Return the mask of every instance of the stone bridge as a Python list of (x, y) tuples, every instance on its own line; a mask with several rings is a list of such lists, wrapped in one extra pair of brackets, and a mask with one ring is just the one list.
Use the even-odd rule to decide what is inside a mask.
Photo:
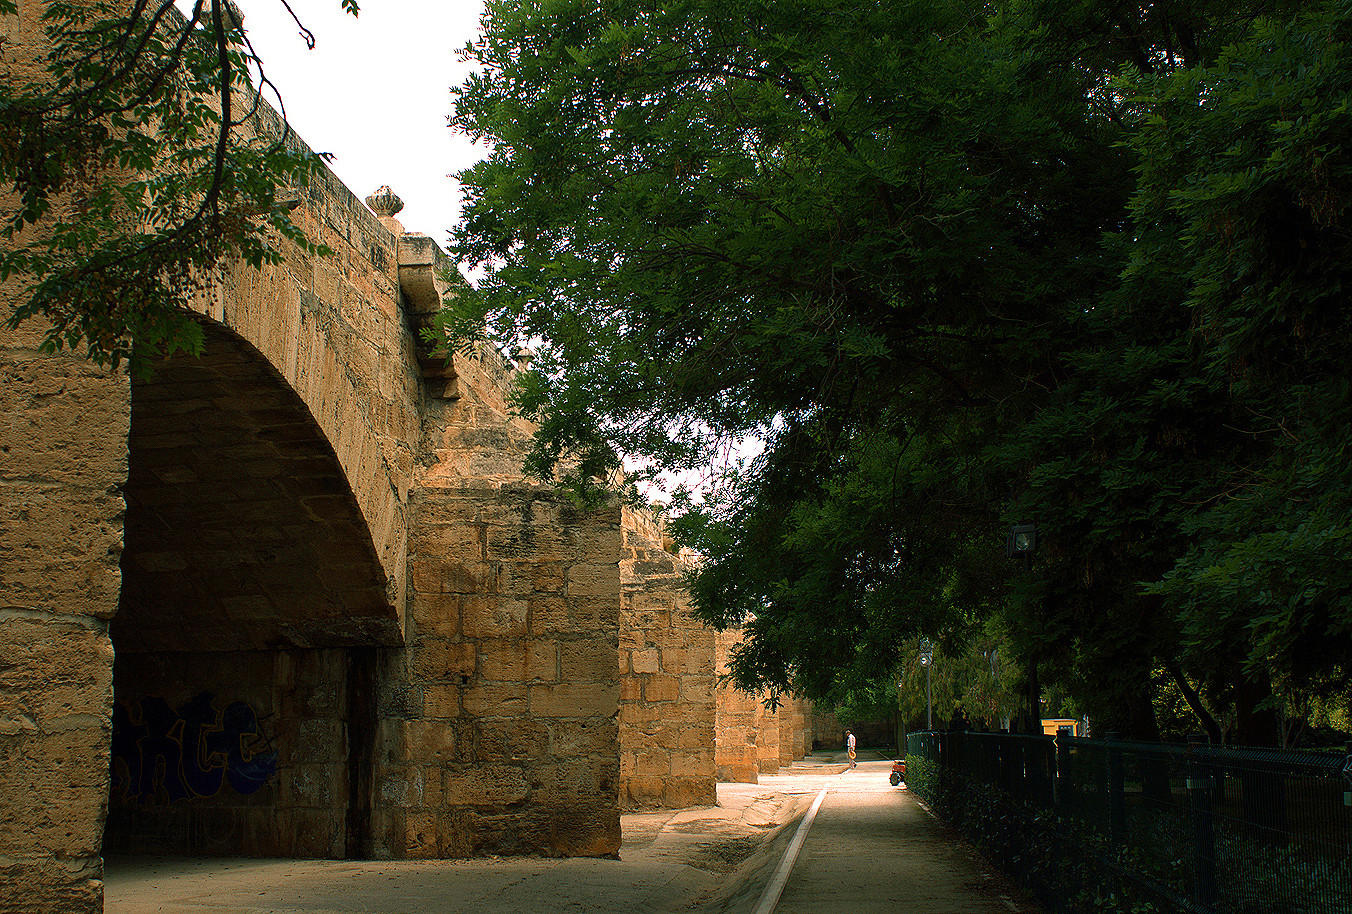
[[(680, 580), (692, 557), (673, 553), (653, 519), (614, 504), (590, 512), (523, 476), (520, 459), (531, 430), (506, 404), (514, 368), (491, 351), (450, 361), (420, 347), (417, 332), (457, 279), (431, 238), (402, 230), (391, 194), (368, 197), (378, 216), (328, 172), (300, 194), (293, 219), (335, 254), (316, 258), (283, 243), (281, 263), (258, 271), (238, 264), (194, 306), (206, 334), (203, 354), (165, 359), (146, 381), (38, 350), (40, 327), (0, 335), (0, 910), (100, 911), (102, 854), (116, 852), (325, 857), (429, 858), (479, 854), (616, 855), (622, 808), (713, 804), (715, 777), (746, 780), (801, 756), (810, 741), (801, 704), (772, 713), (715, 681), (734, 635), (717, 636), (694, 620)], [(14, 281), (0, 288), (0, 306), (9, 308), (24, 289)]]

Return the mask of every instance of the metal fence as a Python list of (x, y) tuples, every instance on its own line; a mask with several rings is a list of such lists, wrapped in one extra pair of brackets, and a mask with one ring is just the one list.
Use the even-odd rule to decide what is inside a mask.
[(908, 739), (907, 784), (946, 819), (1032, 890), (1044, 904), (1057, 911), (1142, 910), (1196, 914), (1352, 914), (1352, 743), (1345, 752), (1285, 751), (1153, 744), (1076, 738), (953, 731), (912, 733)]

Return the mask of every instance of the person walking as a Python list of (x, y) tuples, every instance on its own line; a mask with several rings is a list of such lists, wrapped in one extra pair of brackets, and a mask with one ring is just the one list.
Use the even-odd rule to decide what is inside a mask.
[(856, 765), (856, 738), (851, 730), (846, 730), (846, 740), (847, 752), (849, 760), (849, 768), (853, 769)]

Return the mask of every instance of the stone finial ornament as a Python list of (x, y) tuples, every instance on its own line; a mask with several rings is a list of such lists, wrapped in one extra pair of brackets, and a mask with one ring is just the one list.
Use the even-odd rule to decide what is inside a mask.
[(365, 203), (379, 217), (392, 218), (403, 209), (404, 203), (387, 185), (379, 188), (371, 195), (365, 198)]
[(225, 0), (223, 7), (223, 23), (226, 29), (235, 32), (243, 32), (244, 14), (233, 0)]

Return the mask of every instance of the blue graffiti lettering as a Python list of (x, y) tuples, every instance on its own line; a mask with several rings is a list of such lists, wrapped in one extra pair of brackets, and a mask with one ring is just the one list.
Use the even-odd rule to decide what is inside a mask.
[(145, 804), (216, 796), (226, 781), (238, 794), (252, 794), (267, 784), (276, 774), (278, 754), (265, 734), (255, 711), (243, 702), (233, 702), (222, 712), (215, 711), (213, 694), (204, 691), (175, 710), (161, 696), (143, 697), (138, 704), (139, 720), (133, 718), (132, 710), (121, 701), (113, 709), (112, 770), (113, 791), (129, 802)]

